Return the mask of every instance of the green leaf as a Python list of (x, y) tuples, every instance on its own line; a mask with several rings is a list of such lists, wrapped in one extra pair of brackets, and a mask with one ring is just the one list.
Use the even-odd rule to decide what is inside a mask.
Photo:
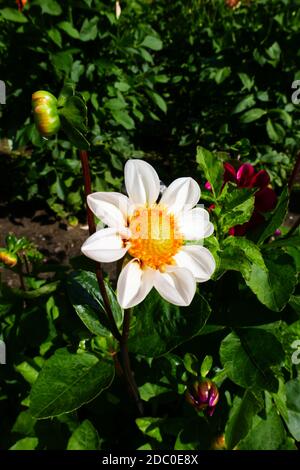
[(114, 119), (118, 124), (122, 125), (125, 129), (130, 130), (135, 128), (135, 123), (134, 121), (126, 111), (122, 110), (112, 110), (112, 115)]
[[(70, 299), (76, 312), (90, 332), (96, 335), (108, 337), (111, 337), (111, 333), (109, 327), (105, 310), (103, 299), (100, 293), (97, 278), (94, 273), (86, 271), (80, 271), (69, 276), (68, 292)], [(115, 321), (118, 327), (121, 327), (123, 320), (123, 311), (117, 301), (115, 294), (107, 283), (105, 283), (106, 289), (110, 302)]]
[(198, 147), (197, 150), (196, 160), (204, 174), (206, 179), (211, 184), (213, 193), (215, 197), (218, 195), (222, 187), (223, 183), (224, 170), (223, 163), (216, 154), (211, 152), (207, 150), (202, 147)]
[(162, 41), (158, 38), (150, 35), (147, 35), (141, 44), (141, 46), (157, 51), (161, 50), (163, 46), (163, 45)]
[(58, 108), (60, 108), (64, 106), (69, 98), (75, 95), (75, 87), (74, 83), (70, 81), (66, 81), (60, 93), (58, 98), (57, 103)]
[(123, 98), (110, 98), (112, 99), (108, 99), (105, 103), (105, 107), (113, 111), (120, 110), (124, 110), (127, 106), (127, 104)]
[(266, 112), (266, 111), (260, 108), (252, 108), (251, 110), (247, 111), (242, 115), (241, 114), (240, 120), (242, 123), (247, 124), (258, 120), (267, 113)]
[(271, 310), (279, 312), (283, 309), (288, 302), (295, 288), (297, 281), (297, 275), (292, 258), (288, 255), (284, 254), (281, 252), (268, 251), (268, 255), (265, 258), (266, 269), (254, 264), (249, 277), (244, 277), (247, 284), (257, 296), (259, 300)]
[(223, 251), (221, 251), (221, 265), (220, 269), (236, 270), (241, 272), (247, 285), (257, 297), (261, 303), (267, 306), (270, 310), (277, 311), (281, 311), (287, 303), (294, 290), (297, 281), (296, 270), (290, 256), (285, 254), (280, 250), (268, 250), (263, 257), (259, 249), (254, 243), (247, 239), (242, 237), (228, 237), (222, 245)]
[(249, 75), (248, 75), (244, 73), (238, 73), (239, 77), (242, 82), (244, 88), (248, 90), (250, 90), (254, 85), (254, 79), (250, 78)]
[(36, 380), (38, 376), (41, 366), (34, 360), (30, 360), (30, 362), (26, 361), (24, 361), (19, 364), (15, 366), (15, 368), (23, 377), (28, 383), (32, 385)]
[(97, 36), (98, 32), (98, 26), (97, 26), (99, 19), (98, 17), (95, 17), (90, 20), (86, 18), (83, 23), (80, 32), (80, 40), (85, 42), (88, 41), (95, 40)]
[(300, 378), (298, 378), (288, 381), (285, 386), (287, 401), (286, 403), (288, 412), (288, 418), (286, 421), (287, 426), (290, 432), (296, 440), (296, 441), (300, 441)]
[(67, 450), (98, 450), (100, 442), (98, 432), (90, 421), (86, 419), (80, 425), (73, 433), (68, 441)]
[(143, 418), (140, 418), (136, 419), (136, 423), (141, 432), (146, 435), (152, 438), (157, 440), (158, 442), (162, 442), (163, 440), (160, 429), (159, 425), (163, 422), (163, 418), (158, 418), (147, 417)]
[(231, 68), (227, 66), (220, 69), (218, 70), (214, 78), (215, 78), (215, 82), (218, 84), (220, 84), (226, 80), (231, 74)]
[(37, 448), (38, 444), (38, 438), (34, 437), (27, 437), (22, 439), (21, 439), (14, 444), (9, 450), (17, 451), (24, 450), (34, 450)]
[(13, 433), (17, 433), (26, 436), (30, 437), (34, 437), (35, 433), (34, 428), (36, 423), (36, 419), (33, 418), (28, 410), (24, 411), (22, 411), (18, 416), (15, 423), (14, 424), (12, 430)]
[(281, 238), (264, 245), (263, 248), (265, 250), (281, 248), (285, 248), (294, 247), (296, 248), (300, 246), (300, 236), (295, 235), (287, 238)]
[(105, 389), (109, 387), (113, 380), (114, 376), (114, 367), (113, 362), (98, 358), (94, 355), (86, 352), (74, 354), (65, 349), (58, 349), (55, 354), (46, 361), (36, 381), (33, 386), (30, 396), (30, 409), (32, 416), (41, 419), (55, 416), (75, 410), (96, 397)]
[(242, 387), (247, 388), (254, 387), (276, 393), (278, 389), (278, 381), (270, 367), (279, 364), (284, 360), (284, 352), (280, 343), (273, 334), (260, 328), (241, 328), (230, 334), (221, 342), (220, 354), (221, 362), (225, 369), (227, 375), (233, 382)]
[(50, 282), (37, 289), (24, 291), (20, 289), (15, 288), (10, 290), (12, 291), (11, 292), (14, 296), (25, 299), (35, 299), (46, 295), (50, 295), (51, 294), (57, 290), (60, 284), (60, 281), (56, 281), (54, 282)]
[(250, 390), (246, 390), (242, 399), (236, 397), (233, 408), (226, 426), (225, 433), (225, 438), (228, 450), (234, 449), (238, 442), (246, 436), (252, 427), (253, 418), (263, 407), (264, 403), (262, 397), (262, 395)]
[(62, 128), (72, 144), (76, 147), (81, 150), (88, 150), (90, 149), (90, 145), (88, 141), (82, 133), (77, 129), (71, 125), (63, 115), (61, 115), (61, 120)]
[(280, 124), (272, 122), (269, 118), (266, 124), (266, 128), (268, 135), (270, 139), (271, 140), (275, 142), (282, 142), (286, 134), (284, 129)]
[(187, 371), (196, 376), (198, 376), (199, 372), (199, 366), (198, 361), (195, 355), (190, 353), (186, 353), (184, 356), (184, 361), (183, 359), (184, 365)]
[(236, 106), (232, 112), (232, 114), (236, 114), (246, 110), (247, 109), (252, 107), (256, 102), (253, 94), (250, 94), (243, 98)]
[(286, 433), (282, 422), (275, 409), (273, 407), (267, 415), (266, 418), (261, 418), (257, 416), (255, 419), (255, 423), (250, 432), (238, 445), (238, 450), (278, 450), (285, 443), (286, 439)]
[(213, 363), (213, 357), (208, 355), (207, 357), (206, 355), (201, 365), (200, 373), (202, 377), (206, 377), (207, 375), (210, 371), (212, 367)]
[(223, 206), (222, 211), (224, 214), (220, 219), (220, 224), (224, 233), (228, 233), (228, 230), (234, 226), (242, 224), (246, 222), (250, 219), (254, 209), (255, 200), (254, 196), (250, 190), (245, 188), (235, 188), (231, 183), (227, 183), (223, 189), (222, 194), (220, 198), (220, 202)]
[(71, 52), (67, 50), (63, 51), (52, 54), (50, 54), (50, 58), (56, 73), (59, 77), (64, 77), (69, 75), (67, 74), (69, 74), (73, 64), (73, 60)]
[(4, 8), (0, 9), (0, 14), (4, 20), (10, 21), (18, 23), (24, 23), (28, 22), (28, 20), (25, 15), (20, 12), (15, 8)]
[(196, 295), (192, 303), (189, 307), (180, 308), (165, 301), (153, 290), (141, 304), (134, 311), (134, 317), (130, 334), (128, 346), (130, 351), (134, 353), (149, 357), (154, 357), (162, 355), (170, 351), (181, 344), (200, 333), (206, 322), (210, 314), (210, 309), (206, 301), (200, 295)]
[(62, 39), (61, 34), (59, 30), (55, 28), (52, 28), (48, 30), (48, 35), (57, 46), (61, 48), (62, 46)]
[(258, 243), (259, 244), (263, 243), (266, 239), (274, 234), (275, 230), (279, 228), (283, 222), (285, 218), (288, 209), (289, 199), (289, 193), (288, 188), (284, 188), (279, 199), (276, 207), (271, 218), (267, 222), (262, 233), (259, 238)]
[(139, 391), (141, 399), (145, 401), (149, 401), (150, 399), (162, 394), (170, 392), (170, 386), (168, 386), (168, 384), (163, 385), (159, 384), (155, 384), (148, 382), (146, 382), (146, 383), (139, 387)]
[(60, 115), (63, 115), (70, 125), (75, 128), (81, 132), (85, 133), (87, 130), (87, 108), (85, 103), (83, 99), (78, 96), (70, 96), (66, 101), (63, 107), (59, 111)]
[(156, 105), (165, 113), (167, 112), (167, 105), (165, 101), (162, 96), (157, 93), (150, 91), (147, 92), (147, 93)]
[(42, 13), (44, 13), (55, 16), (59, 16), (62, 12), (62, 9), (58, 2), (55, 0), (35, 0), (35, 2), (34, 3), (39, 5), (41, 7), (42, 11)]
[(300, 295), (296, 296), (292, 295), (289, 302), (290, 306), (299, 314), (300, 314)]
[(281, 49), (278, 43), (276, 42), (274, 42), (270, 48), (266, 49), (266, 52), (272, 61), (274, 61), (274, 65), (277, 65), (278, 61), (279, 62), (281, 54)]
[(79, 39), (80, 35), (78, 31), (74, 28), (72, 24), (66, 21), (63, 21), (59, 23), (58, 22), (57, 27), (58, 27), (71, 37), (75, 39)]

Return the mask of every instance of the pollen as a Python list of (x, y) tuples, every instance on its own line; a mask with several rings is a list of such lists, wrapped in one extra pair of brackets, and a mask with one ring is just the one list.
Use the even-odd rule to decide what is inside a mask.
[(130, 218), (129, 225), (131, 233), (129, 253), (132, 257), (140, 259), (141, 263), (157, 270), (164, 271), (166, 265), (170, 265), (174, 264), (173, 257), (180, 249), (183, 244), (183, 237), (180, 232), (174, 215), (168, 213), (166, 208), (158, 204), (136, 210)]

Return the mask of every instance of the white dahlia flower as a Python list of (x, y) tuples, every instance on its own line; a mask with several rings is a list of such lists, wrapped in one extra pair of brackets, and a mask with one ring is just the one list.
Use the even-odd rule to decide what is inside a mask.
[[(88, 257), (99, 262), (114, 262), (127, 255), (131, 257), (120, 273), (117, 285), (117, 300), (123, 308), (130, 308), (142, 302), (153, 286), (164, 299), (175, 305), (186, 306), (190, 304), (195, 294), (197, 282), (205, 282), (211, 277), (215, 269), (215, 260), (208, 249), (191, 241), (199, 241), (211, 235), (214, 229), (207, 211), (201, 207), (195, 207), (199, 200), (201, 192), (198, 184), (193, 178), (185, 177), (176, 179), (163, 193), (159, 202), (160, 181), (156, 172), (151, 165), (141, 160), (129, 160), (125, 166), (125, 183), (128, 196), (115, 192), (97, 192), (88, 196), (87, 201), (91, 211), (108, 227), (99, 230), (85, 241), (81, 251)], [(184, 244), (188, 239), (189, 245)]]

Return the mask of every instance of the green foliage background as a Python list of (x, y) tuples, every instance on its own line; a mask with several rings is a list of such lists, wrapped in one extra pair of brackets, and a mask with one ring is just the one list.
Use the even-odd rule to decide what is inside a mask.
[(1, 159), (1, 169), (14, 175), (9, 184), (2, 183), (1, 194), (20, 199), (42, 198), (58, 215), (79, 214), (82, 204), (79, 164), (74, 151), (62, 133), (56, 139), (45, 142), (38, 136), (33, 124), (30, 101), (31, 94), (38, 89), (46, 89), (57, 95), (66, 79), (71, 79), (83, 93), (88, 107), (94, 185), (96, 189), (117, 189), (121, 186), (123, 161), (132, 156), (143, 155), (160, 164), (168, 181), (170, 171), (174, 174), (186, 173), (195, 154), (196, 145), (224, 150), (267, 167), (275, 184), (282, 186), (299, 145), (299, 108), (291, 103), (292, 82), (299, 77), (298, 31), (299, 17), (299, 0), (256, 0), (231, 11), (222, 0), (191, 0), (184, 2), (165, 0), (134, 0), (122, 3), (122, 14), (118, 21), (115, 16), (114, 1), (87, 0), (59, 2), (55, 0), (32, 0), (23, 14), (19, 13), (10, 0), (0, 2), (0, 51), (1, 79), (7, 83), (7, 105), (1, 108), (0, 137), (10, 139), (11, 148)]

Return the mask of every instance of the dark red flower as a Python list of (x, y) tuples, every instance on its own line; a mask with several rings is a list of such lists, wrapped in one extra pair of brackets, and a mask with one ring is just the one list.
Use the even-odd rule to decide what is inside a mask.
[(224, 183), (231, 181), (236, 183), (236, 171), (235, 169), (230, 163), (226, 162), (224, 164), (224, 175), (223, 177)]
[(268, 212), (273, 210), (276, 206), (277, 202), (277, 198), (276, 194), (271, 188), (267, 187), (265, 187), (258, 191), (255, 195), (255, 210), (259, 211), (260, 212)]
[[(277, 201), (277, 197), (275, 191), (269, 187), (270, 182), (270, 178), (268, 174), (265, 170), (261, 170), (256, 173), (254, 167), (249, 163), (244, 163), (236, 170), (233, 165), (225, 161), (224, 166), (224, 174), (223, 178), (224, 182), (223, 187), (228, 182), (232, 182), (236, 184), (238, 188), (258, 188), (258, 190), (255, 194), (255, 205), (253, 213), (249, 221), (243, 224), (232, 227), (229, 231), (229, 235), (240, 236), (245, 235), (248, 231), (253, 229), (262, 224), (265, 220), (264, 216), (261, 213), (272, 211), (276, 207)], [(208, 181), (205, 185), (206, 189), (211, 190), (211, 186)], [(208, 209), (212, 210), (212, 206)]]
[(236, 179), (238, 187), (245, 188), (251, 188), (252, 186), (252, 180), (254, 176), (255, 171), (253, 166), (248, 163), (244, 163), (246, 164), (241, 165), (236, 174)]
[(270, 178), (268, 174), (265, 170), (260, 170), (260, 171), (256, 173), (253, 177), (251, 181), (251, 187), (257, 187), (262, 189), (263, 188), (269, 185), (270, 181)]

